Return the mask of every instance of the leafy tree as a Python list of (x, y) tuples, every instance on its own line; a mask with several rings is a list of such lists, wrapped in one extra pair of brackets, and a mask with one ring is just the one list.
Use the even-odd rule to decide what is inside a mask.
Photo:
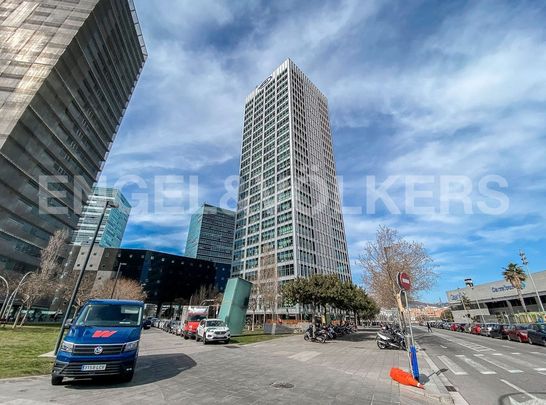
[(367, 319), (373, 318), (379, 311), (379, 309), (373, 300), (367, 295), (363, 289), (349, 282), (341, 282), (337, 276), (333, 275), (324, 275), (320, 274), (305, 278), (297, 278), (286, 283), (283, 287), (283, 294), (285, 301), (290, 305), (298, 304), (311, 306), (313, 311), (313, 324), (315, 324), (315, 320), (318, 309), (322, 307), (325, 315), (329, 307), (343, 311), (351, 312), (357, 318), (361, 317)]
[(523, 283), (526, 279), (526, 275), (521, 266), (520, 266), (511, 262), (503, 269), (503, 275), (504, 279), (512, 285), (517, 291), (520, 301), (525, 312), (528, 312), (522, 294)]

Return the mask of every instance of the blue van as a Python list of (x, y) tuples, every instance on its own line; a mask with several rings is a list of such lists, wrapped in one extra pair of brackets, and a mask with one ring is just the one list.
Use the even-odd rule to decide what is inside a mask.
[(69, 330), (61, 344), (54, 363), (51, 380), (52, 385), (60, 385), (64, 377), (79, 378), (84, 378), (104, 376), (113, 376), (124, 382), (128, 382), (132, 379), (136, 364), (141, 334), (144, 305), (142, 301), (120, 300), (94, 299), (85, 303), (74, 320), (69, 326)]

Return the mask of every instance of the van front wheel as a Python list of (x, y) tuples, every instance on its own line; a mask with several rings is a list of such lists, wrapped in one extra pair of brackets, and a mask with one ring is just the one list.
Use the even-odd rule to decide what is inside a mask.
[(63, 377), (61, 376), (53, 376), (52, 374), (51, 381), (51, 385), (56, 386), (61, 385), (63, 380)]
[(134, 371), (124, 372), (120, 377), (120, 381), (123, 383), (127, 383), (132, 381), (134, 375)]

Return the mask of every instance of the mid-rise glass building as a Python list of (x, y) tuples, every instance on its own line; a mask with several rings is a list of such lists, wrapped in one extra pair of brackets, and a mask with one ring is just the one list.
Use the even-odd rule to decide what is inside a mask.
[(224, 209), (205, 203), (192, 215), (190, 222), (185, 250), (185, 256), (225, 264), (231, 265), (232, 257), (233, 239), (235, 219), (235, 212), (230, 210)]
[(95, 187), (89, 198), (79, 222), (77, 231), (75, 233), (74, 244), (79, 245), (90, 243), (97, 228), (100, 217), (105, 206), (108, 201), (112, 202), (116, 208), (107, 207), (97, 235), (96, 243), (103, 247), (112, 248), (120, 247), (131, 210), (131, 206), (120, 190), (112, 188), (105, 188)]
[(344, 281), (351, 281), (351, 275), (333, 151), (327, 99), (321, 92), (293, 62), (287, 59), (246, 97), (245, 106), (238, 203), (234, 241), (232, 276), (239, 276), (251, 281), (256, 280), (264, 254), (275, 253), (278, 275), (281, 282), (297, 277), (307, 277), (314, 274), (334, 274)]
[(27, 0), (23, 1), (4, 1), (0, 3), (0, 270), (24, 272), (34, 270), (39, 265), (40, 250), (46, 246), (51, 235), (60, 228), (76, 229), (84, 203), (101, 170), (127, 107), (146, 58), (146, 51), (132, 0)]

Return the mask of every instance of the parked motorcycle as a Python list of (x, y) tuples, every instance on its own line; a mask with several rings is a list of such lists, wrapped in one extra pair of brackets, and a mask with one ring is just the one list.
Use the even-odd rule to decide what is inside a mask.
[(304, 340), (306, 341), (310, 341), (314, 342), (323, 343), (327, 340), (327, 335), (325, 331), (321, 329), (316, 329), (315, 333), (313, 338), (313, 326), (311, 323), (304, 334)]
[(381, 349), (392, 348), (407, 351), (405, 337), (399, 330), (391, 329), (385, 329), (377, 332), (376, 338), (377, 346)]

